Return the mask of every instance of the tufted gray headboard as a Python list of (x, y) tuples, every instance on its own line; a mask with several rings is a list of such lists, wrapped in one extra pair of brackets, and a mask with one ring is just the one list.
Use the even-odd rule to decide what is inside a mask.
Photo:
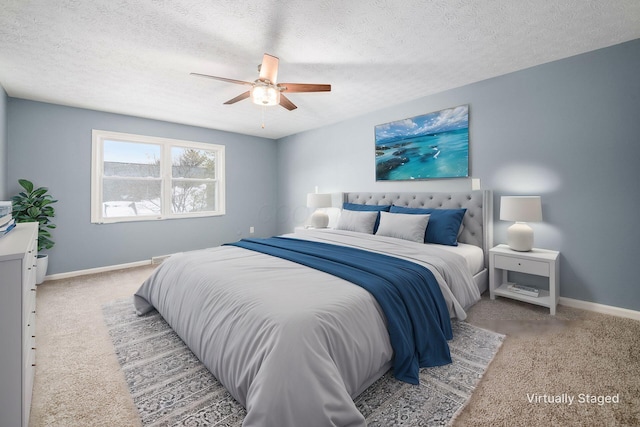
[(477, 190), (465, 192), (396, 192), (382, 193), (354, 192), (344, 193), (344, 202), (371, 205), (393, 205), (416, 208), (437, 208), (448, 209), (467, 208), (463, 221), (464, 229), (458, 241), (482, 247), (485, 254), (485, 265), (488, 265), (488, 258), (489, 250), (493, 245), (493, 203), (491, 190)]

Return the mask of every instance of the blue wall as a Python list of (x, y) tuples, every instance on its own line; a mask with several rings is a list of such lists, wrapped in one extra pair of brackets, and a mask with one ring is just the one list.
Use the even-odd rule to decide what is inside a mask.
[(482, 187), (494, 189), (495, 243), (505, 242), (508, 223), (498, 220), (500, 195), (533, 194), (542, 195), (544, 222), (533, 224), (537, 246), (561, 251), (561, 296), (640, 311), (637, 260), (640, 230), (636, 216), (640, 209), (640, 192), (637, 187), (640, 158), (640, 39), (498, 77), (392, 107), (333, 125), (281, 139), (278, 144), (279, 232), (286, 232), (306, 220), (305, 195), (319, 185), (320, 192), (359, 191), (440, 191), (465, 190), (471, 187), (468, 179), (409, 182), (374, 182), (374, 126), (380, 124), (463, 104), (470, 105), (470, 175), (481, 179)]
[(7, 127), (7, 109), (8, 97), (2, 86), (0, 84), (0, 200), (8, 200), (7, 185), (7, 166), (8, 162), (7, 157), (8, 148)]
[[(55, 205), (57, 230), (52, 231), (56, 246), (49, 251), (50, 258), (48, 274), (52, 274), (147, 260), (152, 257), (188, 250), (214, 246), (249, 235), (249, 227), (255, 226), (255, 236), (266, 236), (275, 234), (276, 167), (276, 143), (272, 140), (195, 127), (18, 99), (8, 98), (8, 191), (11, 196), (19, 191), (18, 179), (25, 178), (33, 181), (35, 185), (49, 187), (50, 192), (59, 202)], [(92, 129), (97, 129), (221, 144), (226, 146), (226, 216), (112, 224), (90, 224), (91, 145)]]

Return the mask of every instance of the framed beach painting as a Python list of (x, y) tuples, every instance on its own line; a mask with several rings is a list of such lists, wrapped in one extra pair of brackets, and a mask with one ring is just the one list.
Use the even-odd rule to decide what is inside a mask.
[(375, 143), (376, 181), (415, 180), (469, 177), (469, 105), (460, 106), (375, 126)]

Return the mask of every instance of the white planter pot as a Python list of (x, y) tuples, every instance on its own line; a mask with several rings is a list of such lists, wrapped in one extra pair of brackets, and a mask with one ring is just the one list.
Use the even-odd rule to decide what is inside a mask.
[(44, 280), (47, 271), (48, 265), (48, 255), (38, 254), (36, 262), (36, 284), (41, 284)]

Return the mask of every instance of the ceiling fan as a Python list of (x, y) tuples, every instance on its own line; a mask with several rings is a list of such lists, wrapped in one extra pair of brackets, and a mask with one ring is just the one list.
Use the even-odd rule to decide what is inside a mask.
[(325, 84), (285, 83), (277, 83), (277, 79), (279, 59), (276, 57), (265, 53), (263, 57), (262, 63), (258, 66), (259, 76), (254, 82), (250, 82), (196, 73), (191, 73), (191, 75), (199, 76), (236, 84), (251, 86), (250, 90), (243, 93), (234, 98), (227, 101), (223, 104), (233, 104), (250, 97), (255, 104), (265, 106), (280, 105), (291, 111), (297, 108), (283, 93), (310, 92), (326, 92), (331, 91), (331, 84)]

